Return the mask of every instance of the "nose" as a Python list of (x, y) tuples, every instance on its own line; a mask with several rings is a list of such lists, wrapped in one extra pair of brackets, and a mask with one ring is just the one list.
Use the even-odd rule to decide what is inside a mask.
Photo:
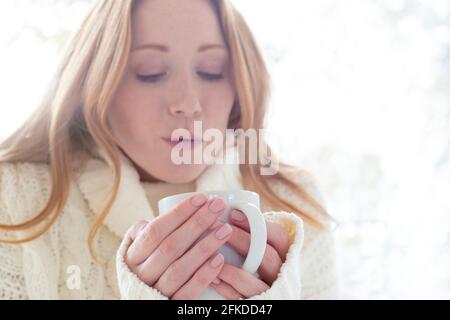
[(197, 95), (195, 91), (191, 88), (186, 88), (183, 94), (179, 96), (179, 98), (171, 104), (169, 108), (170, 112), (173, 116), (178, 117), (194, 118), (199, 116), (202, 111), (202, 108)]

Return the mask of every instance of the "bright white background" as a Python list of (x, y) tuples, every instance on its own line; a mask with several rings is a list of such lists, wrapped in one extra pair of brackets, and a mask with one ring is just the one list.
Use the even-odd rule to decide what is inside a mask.
[[(450, 298), (450, 0), (354, 0), (340, 1), (324, 0), (306, 1), (284, 0), (234, 0), (256, 35), (270, 68), (275, 89), (271, 103), (269, 126), (271, 140), (284, 159), (307, 168), (316, 176), (330, 212), (341, 222), (336, 234), (338, 241), (341, 275), (344, 298), (394, 299), (405, 298)], [(92, 0), (3, 0), (0, 4), (0, 137), (6, 137), (27, 117), (43, 93), (69, 35), (75, 30), (92, 4)]]

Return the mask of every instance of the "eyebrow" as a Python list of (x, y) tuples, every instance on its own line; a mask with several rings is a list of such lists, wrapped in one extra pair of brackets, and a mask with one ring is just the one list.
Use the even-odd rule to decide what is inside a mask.
[[(168, 52), (170, 51), (168, 47), (164, 45), (160, 44), (145, 44), (137, 46), (130, 51), (133, 51), (131, 52), (140, 50), (149, 49), (155, 50), (163, 52)], [(207, 50), (214, 49), (218, 49), (227, 50), (225, 46), (221, 44), (206, 44), (199, 47), (198, 52), (203, 52)]]

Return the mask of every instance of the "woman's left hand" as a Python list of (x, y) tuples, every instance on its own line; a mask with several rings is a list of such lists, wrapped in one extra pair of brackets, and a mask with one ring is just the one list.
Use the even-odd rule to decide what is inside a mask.
[[(227, 299), (245, 299), (262, 293), (271, 287), (272, 283), (276, 280), (281, 267), (285, 260), (289, 247), (289, 241), (288, 234), (285, 229), (278, 224), (266, 220), (267, 232), (267, 245), (263, 260), (258, 270), (259, 278), (238, 267), (225, 263), (217, 279), (221, 281), (217, 284), (211, 282), (211, 286), (221, 295)], [(235, 210), (230, 214), (233, 231), (232, 235), (227, 243), (243, 256), (247, 256), (250, 244), (249, 224), (246, 216), (239, 211)]]

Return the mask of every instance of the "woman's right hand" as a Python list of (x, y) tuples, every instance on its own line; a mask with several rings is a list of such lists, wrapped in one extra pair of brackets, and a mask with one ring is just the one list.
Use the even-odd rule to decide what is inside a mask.
[(140, 221), (132, 227), (131, 236), (132, 242), (125, 256), (125, 261), (131, 271), (137, 275), (139, 279), (171, 299), (197, 299), (216, 278), (225, 263), (222, 254), (217, 254), (217, 250), (231, 237), (232, 228), (227, 224), (217, 223), (208, 234), (196, 243), (200, 236), (212, 226), (224, 211), (226, 204), (222, 199), (216, 197), (208, 201), (207, 196), (203, 193), (198, 193), (179, 203), (173, 210), (156, 218), (150, 222)]

